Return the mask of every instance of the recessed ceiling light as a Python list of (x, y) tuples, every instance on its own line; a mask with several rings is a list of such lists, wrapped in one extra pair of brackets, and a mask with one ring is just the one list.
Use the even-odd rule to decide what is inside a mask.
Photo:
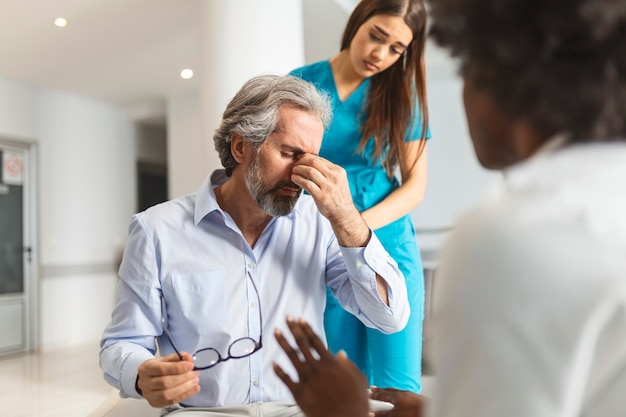
[(186, 79), (191, 79), (193, 76), (194, 75), (193, 70), (189, 69), (183, 69), (180, 74), (181, 78)]
[(67, 26), (67, 21), (65, 18), (59, 17), (60, 18), (56, 18), (54, 22), (55, 26), (62, 28)]

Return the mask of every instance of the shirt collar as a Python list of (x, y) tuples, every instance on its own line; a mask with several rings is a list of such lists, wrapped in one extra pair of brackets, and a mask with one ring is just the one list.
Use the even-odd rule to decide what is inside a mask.
[[(203, 218), (213, 211), (217, 211), (223, 214), (223, 211), (218, 204), (215, 195), (214, 189), (226, 182), (229, 178), (225, 173), (225, 169), (217, 169), (210, 176), (206, 178), (196, 193), (196, 197), (194, 213), (194, 222), (197, 226)], [(295, 215), (295, 213), (299, 213), (299, 207), (305, 195), (302, 195), (296, 204), (293, 211), (285, 217), (290, 217)]]
[(550, 153), (564, 147), (567, 143), (569, 139), (569, 135), (566, 133), (559, 133), (554, 135), (543, 144), (539, 147), (535, 153), (535, 155)]
[(225, 173), (225, 170), (221, 169), (215, 171), (208, 177), (204, 181), (196, 193), (196, 197), (194, 215), (194, 222), (197, 226), (202, 219), (210, 213), (214, 211), (222, 212), (222, 210), (219, 206), (216, 199), (214, 188), (224, 183), (228, 178)]

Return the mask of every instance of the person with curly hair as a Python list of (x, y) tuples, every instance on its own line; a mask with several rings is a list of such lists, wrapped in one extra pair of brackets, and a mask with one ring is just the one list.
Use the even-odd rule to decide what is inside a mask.
[(363, 217), (398, 264), (405, 277), (411, 309), (409, 323), (402, 331), (392, 334), (384, 334), (376, 329), (369, 328), (344, 310), (332, 293), (328, 290), (324, 324), (329, 347), (334, 353), (343, 350), (369, 378), (370, 383), (379, 386), (393, 386), (419, 393), (421, 389), (422, 329), (425, 296), (423, 267), (410, 212), (423, 200), (427, 179), (427, 161), (426, 142), (429, 137), (424, 58), (427, 16), (423, 0), (361, 0), (351, 14), (345, 28), (339, 53), (328, 59), (296, 69), (290, 73), (312, 83), (330, 98), (333, 109), (333, 118), (323, 140), (319, 155), (346, 169), (353, 199)]
[[(449, 49), (460, 62), (468, 127), (477, 157), (484, 167), (503, 170), (504, 175), (478, 206), (460, 218), (443, 249), (435, 284), (433, 353), (436, 381), (426, 414), (425, 398), (405, 391), (375, 389), (371, 397), (395, 404), (392, 410), (377, 412), (376, 416), (487, 417), (585, 416), (608, 417), (623, 415), (626, 407), (626, 215), (626, 16), (626, 2), (622, 0), (439, 0), (431, 2), (431, 35), (438, 44)], [(358, 373), (343, 356), (328, 356), (307, 323), (292, 320), (289, 325), (300, 351), (312, 351), (317, 354), (295, 355), (292, 347), (279, 332), (276, 337), (298, 371), (300, 378), (297, 382), (275, 365), (276, 372), (291, 390), (307, 416), (366, 416), (367, 405)], [(336, 384), (353, 380), (351, 393)]]

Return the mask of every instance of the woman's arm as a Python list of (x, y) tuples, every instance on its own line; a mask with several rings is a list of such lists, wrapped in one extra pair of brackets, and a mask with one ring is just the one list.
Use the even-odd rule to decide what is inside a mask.
[(362, 216), (366, 221), (369, 227), (374, 230), (384, 226), (398, 219), (407, 214), (421, 203), (425, 194), (427, 179), (427, 145), (424, 146), (423, 152), (419, 155), (420, 140), (405, 142), (399, 150), (399, 164), (402, 182), (401, 186), (376, 205), (362, 212)]

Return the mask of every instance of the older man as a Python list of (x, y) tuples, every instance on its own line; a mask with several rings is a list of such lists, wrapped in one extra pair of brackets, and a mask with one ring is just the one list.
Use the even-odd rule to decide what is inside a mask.
[[(214, 173), (195, 193), (161, 204), (135, 215), (130, 225), (130, 235), (119, 272), (120, 278), (112, 319), (102, 338), (100, 360), (107, 381), (121, 390), (122, 397), (145, 397), (152, 406), (210, 415), (244, 415), (261, 412), (268, 416), (300, 415), (290, 393), (271, 370), (273, 361), (289, 366), (271, 332), (282, 325), (286, 316), (306, 317), (322, 333), (326, 286), (330, 287), (345, 308), (369, 326), (389, 333), (402, 329), (409, 315), (406, 290), (400, 271), (360, 215), (352, 202), (344, 170), (317, 156), (329, 114), (328, 104), (312, 85), (291, 76), (257, 76), (246, 83), (229, 104), (213, 139), (225, 170)], [(161, 356), (156, 358), (158, 340)]]

